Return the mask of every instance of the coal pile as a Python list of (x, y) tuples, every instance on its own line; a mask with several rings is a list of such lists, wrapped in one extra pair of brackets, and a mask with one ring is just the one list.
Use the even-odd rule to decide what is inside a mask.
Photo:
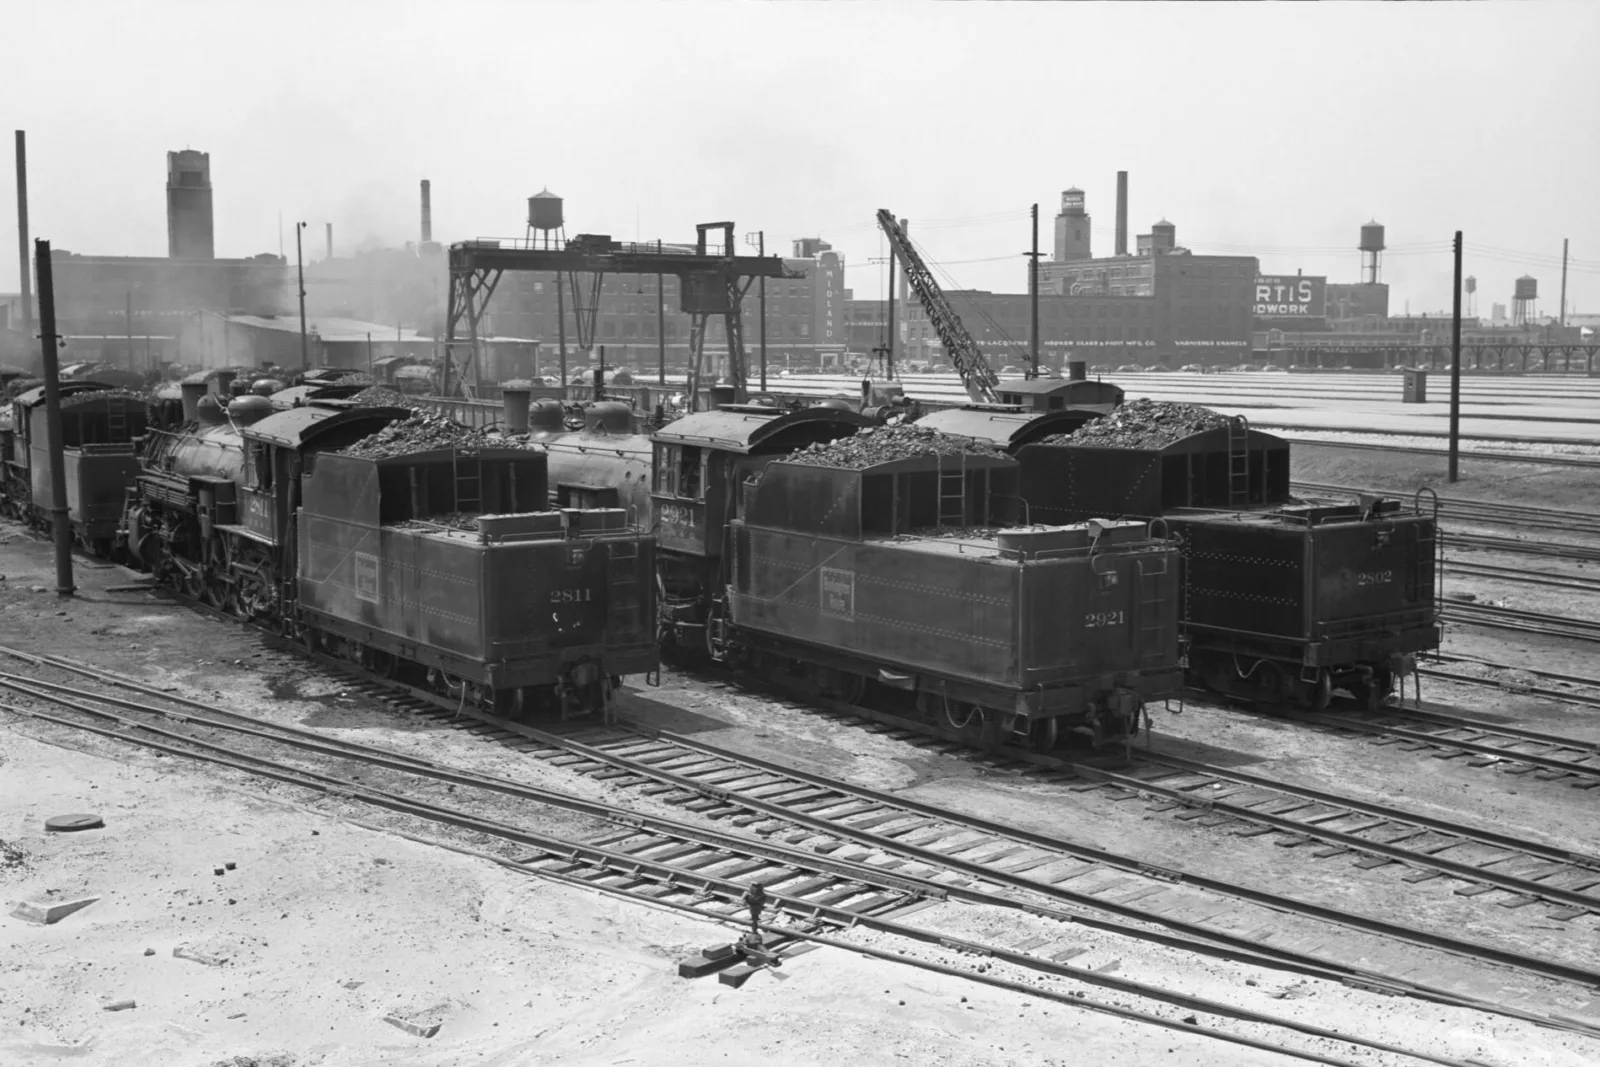
[(355, 404), (366, 406), (382, 406), (411, 407), (412, 405), (407, 397), (391, 388), (378, 384), (373, 384), (348, 398)]
[(375, 433), (343, 449), (341, 454), (363, 458), (382, 459), (433, 451), (453, 449), (467, 456), (485, 448), (515, 448), (538, 449), (533, 443), (467, 427), (442, 416), (419, 411), (407, 419), (392, 423)]
[(398, 530), (425, 530), (443, 527), (454, 530), (473, 531), (478, 530), (478, 513), (457, 511), (438, 515), (429, 516), (423, 519), (412, 519), (402, 520), (391, 524), (390, 528)]
[(1045, 437), (1041, 443), (1075, 446), (1139, 449), (1159, 449), (1195, 434), (1226, 427), (1230, 422), (1229, 418), (1200, 405), (1158, 401), (1142, 398), (1125, 404), (1109, 414), (1086, 424), (1073, 433)]
[(129, 403), (146, 404), (151, 398), (149, 394), (129, 389), (116, 388), (81, 392), (59, 398), (62, 411), (92, 405), (114, 399), (120, 399)]
[(1005, 451), (991, 443), (953, 436), (914, 423), (863, 429), (853, 436), (842, 438), (826, 444), (814, 444), (793, 454), (789, 461), (802, 464), (847, 469), (860, 469), (900, 460), (932, 456), (957, 458), (967, 456), (1006, 457)]

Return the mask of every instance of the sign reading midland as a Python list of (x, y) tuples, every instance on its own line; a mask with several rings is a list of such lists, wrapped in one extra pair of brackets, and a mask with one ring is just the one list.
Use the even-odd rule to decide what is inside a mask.
[(1306, 328), (1307, 320), (1321, 320), (1325, 317), (1326, 276), (1282, 275), (1263, 275), (1256, 278), (1253, 303), (1253, 317), (1259, 321), (1289, 320), (1270, 324), (1290, 328), (1288, 321), (1302, 324), (1299, 328)]

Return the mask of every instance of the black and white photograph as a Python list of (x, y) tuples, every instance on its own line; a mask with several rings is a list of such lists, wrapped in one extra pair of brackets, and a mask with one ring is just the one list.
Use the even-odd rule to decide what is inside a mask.
[(1233, 2), (869, 0), (20, 0), (5, 13), (4, 99), (13, 165), (1, 167), (0, 365), (0, 1067), (704, 1067), (712, 1064), (1078, 1067), (1582, 1067), (1600, 1062), (1600, 106), (1600, 6), (1585, 0)]

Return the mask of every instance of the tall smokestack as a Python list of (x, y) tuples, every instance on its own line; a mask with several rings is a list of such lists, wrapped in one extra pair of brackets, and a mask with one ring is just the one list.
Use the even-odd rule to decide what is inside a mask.
[(421, 242), (426, 243), (432, 242), (431, 207), (431, 192), (429, 180), (423, 179), (421, 183)]
[(1123, 256), (1128, 254), (1128, 171), (1118, 171), (1117, 179), (1115, 255)]
[(29, 242), (29, 226), (27, 200), (25, 131), (17, 130), (15, 134), (15, 148), (17, 179), (18, 221), (20, 274), (21, 310), (25, 341), (32, 338), (33, 320), (32, 290), (31, 281), (32, 275)]
[(331, 260), (333, 257), (333, 231), (332, 222), (326, 223), (326, 258)]
[(213, 259), (214, 253), (212, 187), (209, 172), (209, 154), (187, 149), (168, 153), (167, 196), (170, 258)]

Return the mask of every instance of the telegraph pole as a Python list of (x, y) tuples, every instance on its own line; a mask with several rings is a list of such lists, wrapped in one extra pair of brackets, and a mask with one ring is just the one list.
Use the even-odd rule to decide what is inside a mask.
[(1459, 427), (1462, 309), (1462, 231), (1456, 231), (1454, 238), (1454, 298), (1449, 432), (1448, 479), (1453, 484), (1459, 480), (1458, 462), (1459, 456)]
[(125, 310), (125, 326), (127, 345), (127, 364), (129, 371), (133, 371), (135, 367), (134, 354), (134, 339), (131, 306), (131, 289), (125, 292), (126, 303)]
[[(768, 389), (767, 379), (767, 320), (766, 311), (765, 274), (759, 278), (759, 290), (758, 294), (759, 312), (760, 381), (761, 390), (764, 394)], [(764, 257), (764, 231), (758, 231), (758, 256)]]
[(885, 345), (885, 362), (891, 380), (893, 375), (896, 329), (896, 257), (892, 246), (889, 251), (888, 289), (886, 295), (887, 317), (887, 339)]
[(1564, 328), (1567, 303), (1566, 297), (1567, 287), (1568, 259), (1568, 239), (1563, 238), (1561, 297), (1559, 325)]
[(25, 131), (17, 130), (15, 134), (15, 150), (17, 179), (20, 285), (24, 337), (32, 336), (33, 328), (32, 274), (29, 258), (29, 229), (28, 214)]
[(310, 370), (309, 351), (306, 322), (302, 243), (302, 233), (307, 223), (302, 221), (297, 223), (296, 234), (298, 290), (301, 347), (302, 353), (302, 371)]
[(49, 241), (36, 240), (36, 265), (39, 293), (42, 356), (42, 370), (45, 382), (47, 444), (50, 466), (51, 513), (54, 537), (58, 596), (69, 597), (75, 593), (71, 555), (72, 534), (69, 516), (65, 470), (55, 312), (53, 296), (53, 275)]
[(1032, 234), (1032, 249), (1030, 253), (1029, 278), (1030, 311), (1031, 331), (1030, 350), (1031, 370), (1028, 377), (1036, 379), (1040, 376), (1039, 329), (1039, 280), (1038, 275), (1039, 253), (1039, 229), (1038, 204), (1034, 203), (1031, 210)]
[(562, 272), (556, 272), (556, 286), (558, 301), (559, 386), (561, 391), (558, 395), (565, 400), (567, 383), (567, 356), (563, 286), (564, 278)]
[[(658, 343), (658, 385), (666, 386), (666, 357), (664, 323), (664, 274), (658, 270), (657, 283)], [(658, 258), (662, 253), (662, 242), (658, 237)]]

